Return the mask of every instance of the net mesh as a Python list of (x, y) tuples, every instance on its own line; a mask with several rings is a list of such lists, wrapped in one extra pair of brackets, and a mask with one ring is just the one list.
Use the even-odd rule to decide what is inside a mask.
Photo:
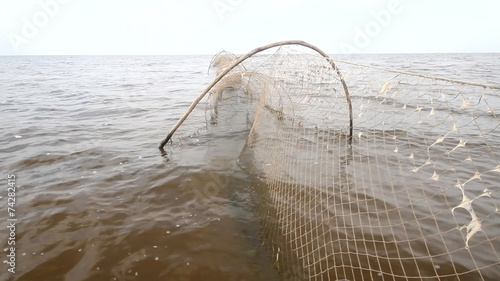
[[(496, 280), (500, 274), (499, 152), (500, 134), (500, 88), (431, 77), (367, 66), (345, 61), (332, 61), (305, 45), (288, 44), (257, 52), (222, 76), (184, 123), (176, 137), (185, 145), (193, 134), (210, 134), (228, 138), (234, 135), (247, 135), (237, 162), (240, 166), (254, 175), (259, 214), (262, 218), (263, 240), (270, 250), (274, 261), (284, 280)], [(220, 75), (239, 57), (221, 52), (211, 63)], [(354, 126), (352, 138), (350, 131), (351, 115)], [(343, 80), (350, 93), (345, 92)]]

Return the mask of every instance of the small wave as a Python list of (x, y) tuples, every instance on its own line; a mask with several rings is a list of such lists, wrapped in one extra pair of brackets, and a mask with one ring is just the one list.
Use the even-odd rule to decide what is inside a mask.
[(55, 90), (53, 90), (48, 93), (50, 94), (61, 94), (66, 92), (66, 91), (59, 89)]
[(127, 83), (125, 84), (120, 84), (119, 87), (126, 88), (132, 88), (140, 85), (135, 84), (131, 84)]

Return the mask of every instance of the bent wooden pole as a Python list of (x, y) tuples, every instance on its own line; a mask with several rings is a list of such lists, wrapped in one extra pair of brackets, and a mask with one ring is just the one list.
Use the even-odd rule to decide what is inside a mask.
[(353, 117), (351, 100), (349, 92), (346, 84), (340, 71), (329, 56), (319, 48), (304, 41), (298, 40), (290, 40), (288, 41), (282, 41), (266, 45), (255, 49), (240, 57), (232, 64), (218, 75), (205, 89), (192, 103), (188, 109), (176, 123), (165, 138), (160, 144), (159, 149), (164, 153), (164, 147), (172, 137), (177, 130), (187, 118), (197, 105), (211, 89), (217, 83), (229, 72), (235, 67), (250, 57), (258, 53), (271, 48), (287, 45), (300, 45), (314, 50), (325, 58), (336, 72), (342, 84), (346, 97), (349, 109), (350, 126), (349, 129), (349, 144), (352, 144), (353, 126)]

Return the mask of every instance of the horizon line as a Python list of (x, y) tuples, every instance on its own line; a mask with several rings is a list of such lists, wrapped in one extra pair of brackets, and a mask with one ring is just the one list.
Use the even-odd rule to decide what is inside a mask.
[[(177, 54), (173, 53), (171, 54), (0, 54), (0, 57), (9, 57), (20, 56), (18, 57), (27, 56), (212, 56), (216, 54), (191, 53)], [(492, 52), (488, 51), (480, 52), (482, 51), (474, 52), (462, 52), (459, 51), (455, 52), (404, 52), (370, 53), (335, 53), (325, 52), (329, 55), (408, 55), (431, 54), (500, 54), (500, 51)], [(243, 55), (246, 53), (240, 53), (236, 55)]]

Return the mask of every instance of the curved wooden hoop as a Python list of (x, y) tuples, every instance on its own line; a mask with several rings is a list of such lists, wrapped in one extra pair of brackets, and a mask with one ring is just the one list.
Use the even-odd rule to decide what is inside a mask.
[(220, 81), (226, 74), (239, 64), (255, 54), (271, 48), (287, 45), (300, 45), (314, 50), (325, 58), (336, 72), (342, 84), (346, 97), (349, 109), (349, 117), (350, 121), (349, 130), (349, 136), (348, 138), (349, 144), (352, 144), (353, 126), (353, 116), (351, 98), (346, 84), (340, 71), (332, 59), (327, 54), (317, 47), (304, 41), (298, 40), (290, 40), (288, 41), (282, 41), (266, 45), (255, 49), (242, 56), (231, 65), (219, 74), (192, 103), (188, 109), (180, 119), (176, 123), (164, 140), (160, 144), (159, 149), (164, 153), (164, 147), (172, 137), (175, 132), (182, 124), (197, 105), (216, 83)]

